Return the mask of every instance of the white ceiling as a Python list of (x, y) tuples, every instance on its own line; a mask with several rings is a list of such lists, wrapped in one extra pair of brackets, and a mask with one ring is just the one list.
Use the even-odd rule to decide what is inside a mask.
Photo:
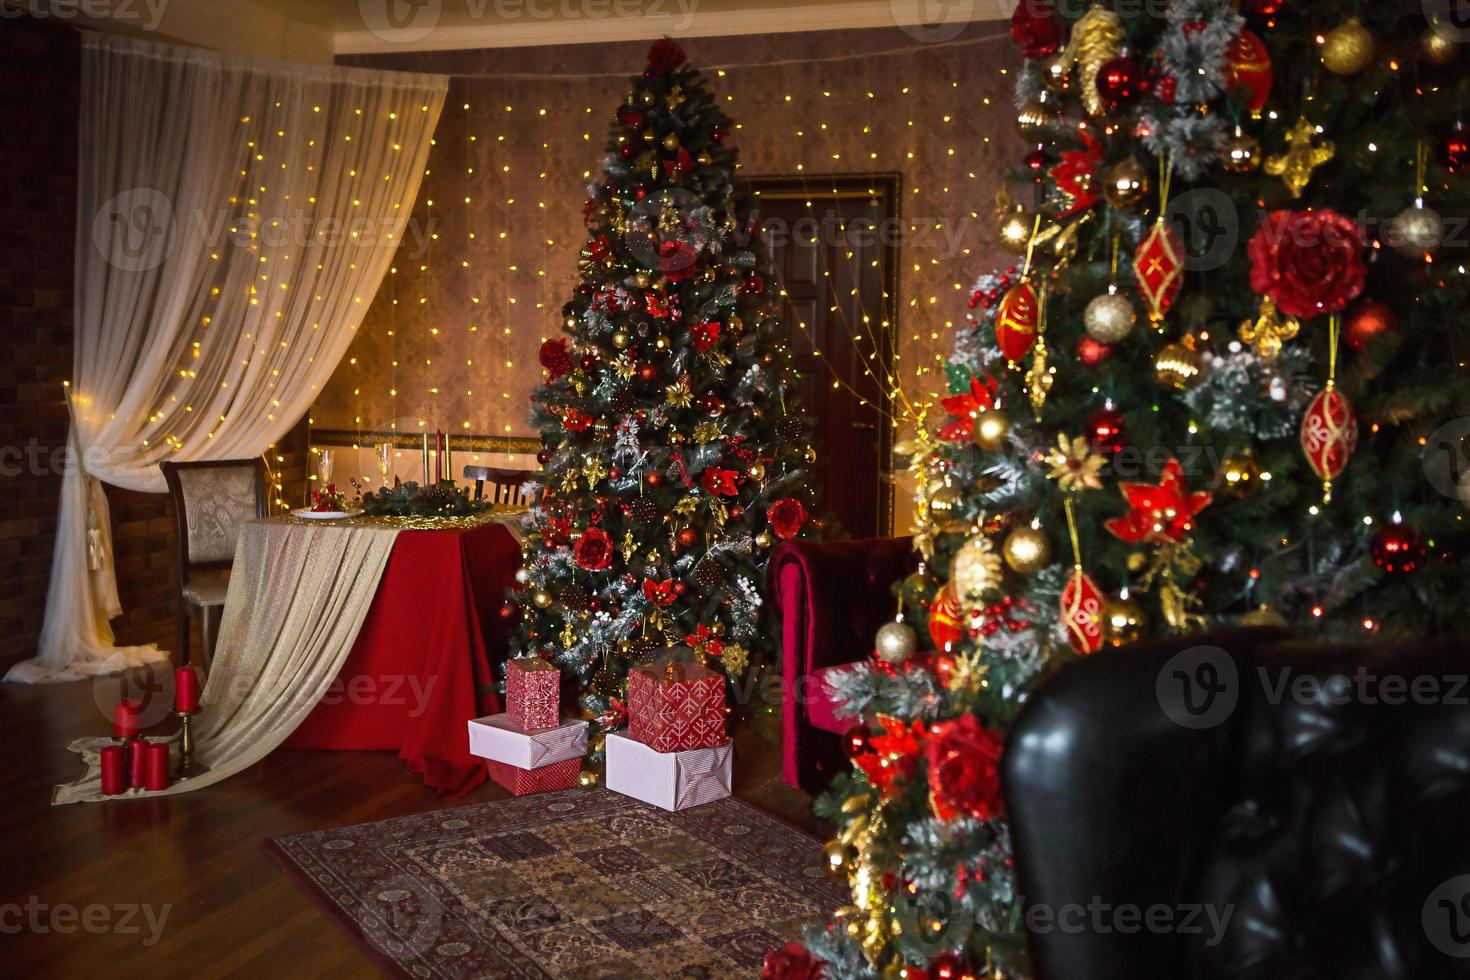
[[(88, 17), (96, 26), (262, 56), (328, 61), (337, 54), (485, 48), (652, 39), (666, 34), (676, 37), (721, 36), (860, 28), (905, 28), (919, 40), (939, 40), (957, 35), (966, 22), (1007, 18), (1017, 0), (111, 0), (109, 13)], [(76, 0), (39, 0), (41, 6), (68, 8), (76, 18)], [(103, 4), (80, 4), (81, 9), (95, 11)]]

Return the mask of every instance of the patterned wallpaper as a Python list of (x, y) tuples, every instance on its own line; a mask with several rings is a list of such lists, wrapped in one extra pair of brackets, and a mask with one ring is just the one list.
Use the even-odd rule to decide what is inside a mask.
[[(646, 44), (617, 44), (353, 57), (351, 63), (455, 75), (431, 157), (428, 177), (400, 253), (346, 358), (312, 410), (316, 430), (386, 430), (395, 420), (402, 435), (441, 428), (456, 434), (522, 437), (533, 435), (526, 422), (526, 397), (541, 375), (535, 351), (554, 332), (576, 268), (585, 182), (598, 168), (608, 123), (625, 92), (627, 75), (640, 69)], [(1014, 125), (1009, 71), (1020, 63), (1001, 23), (984, 23), (945, 43), (931, 45), (898, 29), (682, 40), (738, 126), (732, 138), (748, 175), (899, 172), (903, 183), (898, 337), (900, 379), (911, 396), (940, 389), (934, 356), (948, 349), (952, 324), (963, 320), (968, 285), (976, 274), (1005, 259), (995, 242), (993, 203), (1004, 172), (1025, 151)]]

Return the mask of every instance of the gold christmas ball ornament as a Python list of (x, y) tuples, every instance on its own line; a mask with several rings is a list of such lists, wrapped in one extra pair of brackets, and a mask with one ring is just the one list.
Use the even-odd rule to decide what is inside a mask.
[(823, 862), (824, 868), (831, 877), (842, 879), (846, 879), (853, 869), (858, 855), (854, 846), (835, 839), (828, 842), (823, 848)]
[(1364, 70), (1373, 62), (1376, 51), (1376, 44), (1372, 35), (1357, 17), (1352, 17), (1328, 33), (1321, 49), (1321, 61), (1330, 72), (1342, 76), (1354, 75)]
[(1221, 152), (1222, 165), (1226, 171), (1236, 174), (1248, 174), (1258, 169), (1261, 163), (1261, 149), (1259, 141), (1254, 137), (1244, 133), (1242, 127), (1236, 125), (1234, 134), (1228, 138)]
[(1113, 207), (1121, 209), (1135, 207), (1143, 201), (1148, 194), (1149, 184), (1147, 172), (1135, 158), (1130, 157), (1109, 168), (1104, 177), (1104, 196)]
[(1203, 367), (1202, 359), (1191, 343), (1171, 343), (1164, 346), (1157, 354), (1154, 361), (1156, 379), (1160, 385), (1179, 391), (1185, 390), (1198, 380)]
[(1011, 531), (1004, 542), (1003, 553), (1006, 565), (1016, 572), (1023, 575), (1032, 575), (1051, 563), (1052, 553), (1050, 542), (1046, 534), (1038, 528), (1030, 526), (1022, 526)]
[(1072, 77), (1070, 72), (1071, 60), (1061, 53), (1043, 62), (1041, 66), (1041, 75), (1043, 83), (1048, 90), (1054, 93), (1061, 94), (1070, 90), (1072, 83)]
[(1147, 619), (1142, 607), (1133, 599), (1124, 596), (1104, 602), (1101, 613), (1101, 625), (1105, 641), (1112, 646), (1117, 647), (1140, 640), (1147, 629)]
[(1262, 604), (1258, 607), (1244, 614), (1239, 619), (1240, 625), (1250, 626), (1288, 627), (1288, 623), (1284, 616), (1266, 604)]
[(630, 344), (631, 340), (630, 334), (623, 330), (617, 330), (612, 334), (611, 341), (614, 347), (619, 350), (624, 349)]
[(601, 777), (597, 771), (588, 769), (584, 769), (579, 774), (578, 781), (580, 787), (589, 789), (597, 787), (600, 783)]
[(1459, 54), (1460, 42), (1438, 30), (1433, 26), (1429, 26), (1421, 35), (1420, 44), (1421, 53), (1427, 62), (1437, 66), (1444, 66), (1454, 61)]
[(959, 520), (959, 515), (962, 505), (962, 496), (958, 489), (947, 484), (942, 484), (931, 492), (929, 503), (929, 509), (932, 519), (943, 528), (947, 528)]
[(997, 226), (997, 236), (1003, 247), (1017, 254), (1025, 254), (1035, 226), (1035, 216), (1021, 205), (1017, 204), (1002, 211)]
[(671, 348), (672, 343), (671, 338), (665, 334), (660, 334), (655, 338), (654, 345), (655, 349), (659, 351), (666, 351)]
[(906, 661), (917, 649), (917, 639), (913, 630), (903, 622), (889, 622), (880, 627), (875, 638), (875, 652), (879, 659), (889, 663), (897, 664)]
[(1239, 454), (1228, 456), (1221, 466), (1221, 489), (1227, 495), (1236, 499), (1245, 499), (1254, 495), (1261, 487), (1264, 481), (1261, 466), (1252, 453), (1246, 451)]
[(543, 589), (538, 589), (533, 593), (532, 600), (533, 605), (540, 609), (546, 609), (553, 603), (553, 597), (549, 592)]
[(1386, 232), (1386, 243), (1407, 258), (1420, 260), (1436, 251), (1443, 242), (1445, 235), (1445, 225), (1440, 215), (1433, 210), (1423, 206), (1421, 201), (1400, 212), (1390, 223)]
[(679, 146), (679, 140), (677, 135), (671, 132), (665, 136), (662, 142), (663, 147), (667, 150), (672, 151), (676, 150)]
[(972, 437), (975, 444), (984, 451), (991, 452), (999, 451), (1005, 446), (1010, 428), (1010, 421), (1006, 413), (999, 409), (989, 409), (979, 413), (972, 426)]
[(755, 534), (755, 543), (762, 548), (768, 548), (772, 545), (773, 539), (769, 531), (763, 530)]
[(1113, 344), (1125, 339), (1137, 324), (1137, 311), (1130, 299), (1116, 291), (1116, 286), (1110, 286), (1108, 292), (1093, 298), (1084, 311), (1084, 325), (1088, 336), (1099, 343)]
[(1017, 124), (1021, 134), (1031, 141), (1036, 141), (1043, 137), (1046, 129), (1057, 122), (1058, 115), (1054, 107), (1046, 98), (1045, 92), (1041, 96), (1028, 102), (1018, 113)]
[(765, 479), (766, 474), (766, 470), (764, 465), (758, 462), (752, 462), (746, 470), (750, 479), (759, 482)]

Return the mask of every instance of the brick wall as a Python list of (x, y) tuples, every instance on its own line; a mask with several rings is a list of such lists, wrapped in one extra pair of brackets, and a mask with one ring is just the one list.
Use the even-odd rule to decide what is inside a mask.
[[(47, 590), (68, 423), (61, 385), (71, 374), (73, 323), (72, 311), (80, 52), (76, 31), (56, 21), (7, 19), (0, 30), (0, 207), (0, 337), (7, 349), (0, 358), (0, 674), (13, 662), (35, 655)], [(109, 487), (117, 573), (124, 614), (112, 623), (121, 644), (155, 643), (172, 648), (176, 589), (175, 549), (171, 508), (165, 495), (135, 493)], [(303, 421), (279, 446), (289, 503), (302, 500), (306, 458), (306, 426)]]

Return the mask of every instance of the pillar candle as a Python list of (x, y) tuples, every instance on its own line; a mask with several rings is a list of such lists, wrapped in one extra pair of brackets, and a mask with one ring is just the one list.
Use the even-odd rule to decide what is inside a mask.
[(168, 771), (169, 767), (169, 746), (165, 743), (144, 743), (145, 751), (145, 777), (144, 788), (151, 791), (157, 791), (167, 788), (169, 781)]
[(190, 666), (186, 666), (176, 669), (175, 692), (175, 711), (183, 713), (192, 713), (198, 711), (200, 706), (200, 683), (198, 675), (194, 668)]
[(126, 754), (124, 745), (109, 745), (100, 749), (101, 792), (105, 795), (118, 795), (127, 789), (127, 774), (125, 770)]
[(445, 479), (453, 482), (455, 478), (452, 461), (452, 454), (450, 446), (450, 434), (446, 432), (443, 438), (443, 449), (444, 469)]
[(137, 701), (124, 699), (115, 706), (113, 717), (114, 736), (118, 738), (131, 738), (139, 734), (139, 716), (141, 712), (141, 703)]
[(146, 750), (149, 743), (143, 739), (139, 738), (128, 741), (128, 785), (132, 788), (141, 788), (145, 786), (146, 780)]
[(422, 484), (425, 488), (430, 485), (431, 470), (430, 457), (430, 437), (427, 431), (422, 434)]

